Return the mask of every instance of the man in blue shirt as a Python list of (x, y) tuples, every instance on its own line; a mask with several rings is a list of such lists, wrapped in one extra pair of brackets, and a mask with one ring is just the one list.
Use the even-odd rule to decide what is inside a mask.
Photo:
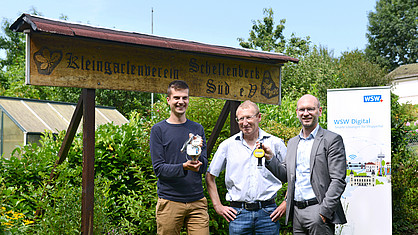
[[(209, 234), (209, 216), (207, 210), (207, 201), (203, 193), (202, 180), (202, 176), (206, 171), (208, 162), (207, 157), (205, 136), (203, 127), (198, 123), (191, 121), (186, 118), (186, 112), (189, 102), (189, 86), (183, 81), (177, 80), (169, 83), (167, 94), (167, 101), (171, 110), (169, 118), (154, 125), (151, 130), (150, 141), (150, 149), (153, 167), (155, 173), (158, 178), (157, 188), (158, 200), (156, 210), (157, 234), (180, 234), (183, 224), (185, 224), (189, 235), (205, 235)], [(198, 159), (194, 160), (184, 152), (181, 152), (183, 145), (189, 138), (189, 134), (198, 135), (202, 137), (201, 152)]]
[[(286, 146), (282, 140), (263, 131), (258, 125), (261, 120), (261, 116), (258, 106), (254, 103), (247, 100), (240, 105), (236, 111), (237, 121), (241, 131), (221, 143), (214, 156), (206, 175), (206, 180), (208, 191), (212, 201), (215, 211), (229, 222), (229, 234), (261, 234), (259, 235), (279, 234), (280, 223), (277, 221), (284, 212), (286, 205), (284, 201), (279, 207), (276, 206), (275, 199), (277, 191), (281, 188), (282, 184), (276, 177), (263, 166), (259, 169), (258, 164), (258, 160), (254, 155), (254, 151), (260, 143), (267, 146), (283, 161), (286, 154)], [(226, 200), (230, 202), (230, 206), (226, 206), (222, 205), (219, 197), (215, 180), (223, 170), (226, 170), (225, 177), (225, 183), (228, 191), (226, 195)]]

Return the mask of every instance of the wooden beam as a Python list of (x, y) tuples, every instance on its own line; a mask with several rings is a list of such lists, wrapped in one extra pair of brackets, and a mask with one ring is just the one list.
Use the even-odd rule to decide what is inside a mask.
[(239, 132), (240, 131), (238, 123), (236, 121), (236, 111), (238, 107), (241, 103), (240, 101), (230, 101), (230, 136), (231, 136)]
[(208, 141), (207, 142), (207, 153), (208, 157), (209, 157), (216, 142), (217, 138), (218, 138), (221, 131), (229, 113), (230, 105), (230, 101), (226, 101), (222, 110), (219, 116), (214, 128)]
[(55, 165), (59, 165), (60, 164), (65, 160), (67, 156), (77, 130), (83, 115), (83, 96), (81, 95), (78, 102), (68, 128), (61, 147), (58, 154), (59, 158)]
[(84, 115), (83, 122), (83, 161), (82, 184), (82, 217), (81, 230), (82, 234), (89, 235), (93, 235), (94, 203), (94, 175), (95, 141), (95, 89), (83, 89), (82, 93), (83, 99), (83, 111)]
[(225, 103), (223, 108), (220, 114), (210, 137), (208, 141), (207, 142), (207, 152), (208, 156), (210, 155), (216, 142), (217, 138), (218, 138), (221, 131), (228, 116), (229, 113), (230, 115), (230, 136), (231, 136), (239, 132), (239, 128), (238, 124), (235, 119), (236, 117), (236, 111), (238, 107), (241, 103), (240, 101), (233, 101), (227, 100)]

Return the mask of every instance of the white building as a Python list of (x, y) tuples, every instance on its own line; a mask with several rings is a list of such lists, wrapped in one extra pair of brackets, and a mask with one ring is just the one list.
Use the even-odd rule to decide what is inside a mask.
[(395, 94), (399, 96), (399, 102), (404, 103), (418, 104), (418, 62), (413, 64), (403, 65), (392, 71), (388, 75), (392, 80), (392, 86), (393, 84), (392, 90)]
[(369, 162), (365, 164), (366, 172), (371, 172), (369, 173), (373, 172), (377, 172), (378, 170), (378, 168), (377, 164), (376, 164), (372, 162)]
[(362, 175), (354, 176), (354, 172), (352, 170), (350, 173), (350, 185), (353, 186), (376, 186), (376, 181), (375, 172), (373, 171), (371, 175), (364, 176)]

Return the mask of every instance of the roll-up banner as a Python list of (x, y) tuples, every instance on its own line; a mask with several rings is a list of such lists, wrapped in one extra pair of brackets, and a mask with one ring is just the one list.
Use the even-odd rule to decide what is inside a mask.
[(347, 173), (346, 178), (347, 185), (341, 200), (347, 217), (347, 224), (337, 226), (335, 234), (358, 234), (377, 235), (392, 234), (391, 177), (391, 114), (390, 87), (367, 87), (365, 88), (333, 89), (327, 90), (327, 113), (328, 129), (342, 136), (346, 150)]

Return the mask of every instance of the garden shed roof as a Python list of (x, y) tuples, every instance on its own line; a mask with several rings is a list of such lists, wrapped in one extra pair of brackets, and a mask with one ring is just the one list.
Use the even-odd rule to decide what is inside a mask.
[(418, 86), (418, 63), (411, 64), (403, 65), (390, 72), (387, 76), (392, 80), (392, 92), (399, 96), (399, 102), (402, 103), (418, 104), (418, 92), (417, 94)]
[[(32, 133), (42, 133), (46, 130), (56, 133), (63, 130), (67, 130), (76, 106), (74, 103), (69, 103), (50, 101), (8, 97), (0, 96), (0, 107), (4, 113), (10, 117), (23, 132)], [(129, 121), (118, 111), (114, 107), (96, 106), (95, 111), (95, 119), (96, 127), (100, 125), (112, 122), (117, 125), (121, 125)]]
[(22, 14), (10, 27), (11, 30), (22, 32), (28, 28), (33, 32), (40, 32), (56, 34), (74, 37), (78, 37), (103, 40), (160, 48), (174, 50), (217, 55), (247, 59), (268, 61), (271, 63), (277, 63), (282, 64), (290, 61), (298, 63), (298, 59), (279, 53), (261, 51), (207, 44), (197, 42), (158, 36), (135, 32), (131, 32), (88, 25), (79, 23), (73, 23), (66, 21), (54, 20), (43, 17), (27, 14)]
[(415, 63), (411, 64), (403, 65), (397, 68), (387, 75), (396, 80), (398, 80), (408, 78), (413, 78), (413, 77), (417, 78), (418, 76), (418, 63)]

